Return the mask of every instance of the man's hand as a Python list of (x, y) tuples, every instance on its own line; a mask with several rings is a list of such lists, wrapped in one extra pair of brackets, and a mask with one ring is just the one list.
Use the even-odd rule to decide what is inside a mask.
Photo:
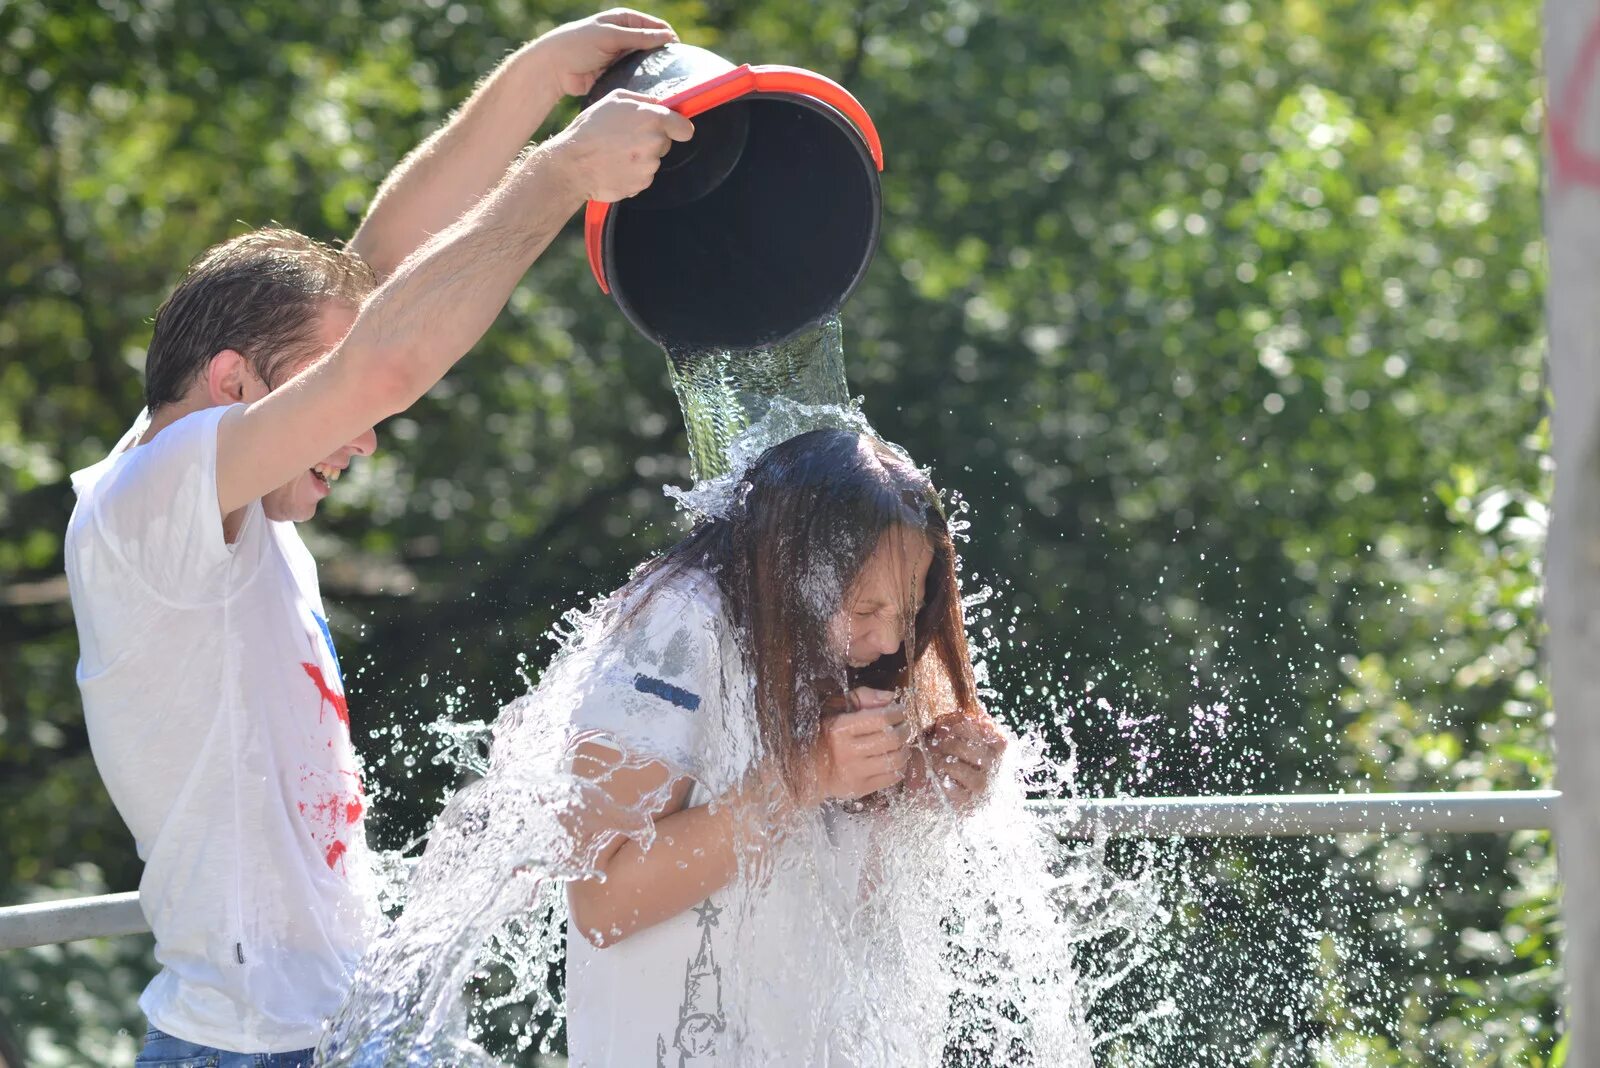
[(816, 794), (810, 801), (855, 800), (901, 782), (911, 751), (907, 744), (910, 730), (903, 711), (891, 693), (858, 686), (846, 696), (846, 711), (824, 717), (814, 753)]
[(942, 717), (923, 733), (919, 752), (909, 763), (905, 777), (908, 791), (917, 792), (939, 790), (950, 803), (958, 807), (970, 805), (983, 795), (1006, 747), (1004, 738), (987, 716), (981, 720), (954, 714)]
[(630, 197), (648, 187), (673, 141), (687, 141), (693, 136), (694, 126), (689, 120), (637, 93), (615, 90), (581, 113), (567, 128), (548, 143), (567, 169), (574, 191), (585, 199), (610, 203)]
[[(654, 48), (677, 39), (667, 23), (623, 8), (559, 27), (516, 51), (497, 66), (446, 124), (405, 157), (383, 183), (350, 246), (385, 280), (433, 236), (463, 218), (502, 178), (565, 92), (587, 93), (600, 73), (615, 59), (635, 49)], [(584, 187), (576, 197), (580, 204), (595, 191)], [(619, 197), (644, 187), (636, 182)]]
[(614, 8), (591, 17), (562, 25), (540, 37), (531, 47), (539, 66), (554, 79), (559, 92), (579, 96), (588, 93), (599, 76), (618, 59), (631, 52), (652, 49), (678, 41), (677, 35), (667, 22), (628, 8)]

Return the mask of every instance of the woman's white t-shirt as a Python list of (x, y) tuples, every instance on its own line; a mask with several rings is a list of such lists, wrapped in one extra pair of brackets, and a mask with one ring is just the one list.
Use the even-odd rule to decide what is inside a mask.
[[(861, 989), (844, 978), (871, 973), (857, 957), (864, 952), (859, 930), (868, 902), (864, 880), (872, 843), (870, 817), (825, 807), (812, 822), (791, 833), (778, 855), (753, 857), (731, 884), (686, 912), (601, 950), (569, 928), (567, 943), (568, 1049), (573, 1068), (728, 1065), (911, 1065), (930, 1062), (925, 1040), (913, 1033), (943, 1034), (925, 1020), (893, 1036), (879, 1023), (862, 1034)], [(714, 579), (692, 571), (657, 588), (645, 608), (599, 645), (582, 667), (592, 674), (570, 719), (573, 737), (605, 736), (631, 757), (657, 759), (694, 780), (688, 807), (704, 805), (737, 785), (756, 751), (751, 681)]]

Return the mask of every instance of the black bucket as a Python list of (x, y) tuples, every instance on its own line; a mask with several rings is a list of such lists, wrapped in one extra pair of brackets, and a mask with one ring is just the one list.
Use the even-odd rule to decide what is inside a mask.
[(857, 287), (877, 248), (881, 220), (880, 151), (870, 117), (845, 90), (817, 75), (790, 67), (735, 67), (713, 53), (692, 46), (672, 45), (623, 58), (596, 82), (591, 101), (618, 87), (655, 97), (694, 119), (696, 136), (668, 152), (651, 188), (613, 205), (590, 204), (585, 236), (594, 274), (636, 328), (671, 352), (749, 349), (786, 340), (832, 316)]

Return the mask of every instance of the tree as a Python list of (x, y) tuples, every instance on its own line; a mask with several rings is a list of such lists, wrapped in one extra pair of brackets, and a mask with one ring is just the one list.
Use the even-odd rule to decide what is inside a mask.
[[(1087, 793), (1523, 786), (1549, 782), (1548, 697), (1538, 678), (1538, 556), (1548, 478), (1543, 413), (1536, 12), (1503, 5), (1291, 0), (917, 6), (826, 3), (654, 6), (690, 39), (738, 61), (797, 63), (837, 78), (862, 97), (886, 142), (884, 246), (844, 317), (849, 375), (874, 422), (972, 505), (966, 574), (999, 594), (974, 612), (1006, 715), (1071, 737)], [(414, 2), (119, 7), (70, 1), (0, 9), (0, 182), (5, 263), (0, 328), (0, 810), (7, 812), (0, 896), (134, 887), (139, 867), (92, 768), (72, 680), (74, 642), (60, 574), (68, 472), (100, 457), (135, 413), (149, 317), (185, 262), (206, 245), (273, 218), (325, 239), (348, 235), (380, 177), (507, 48), (584, 8)], [(413, 411), (381, 428), (382, 451), (344, 480), (312, 537), (348, 671), (354, 732), (379, 786), (375, 831), (392, 848), (423, 830), (453, 777), (424, 760), (426, 724), (442, 713), (475, 719), (515, 694), (550, 651), (539, 637), (579, 596), (605, 590), (680, 529), (659, 484), (687, 481), (687, 464), (663, 362), (593, 287), (575, 230), (537, 265), (482, 348)], [(1107, 1028), (1171, 994), (1179, 1007), (1165, 1053), (1110, 1040), (1105, 1057), (1154, 1063), (1535, 1063), (1555, 1041), (1554, 885), (1545, 837), (1242, 848), (1207, 842), (1161, 854), (1180, 920), (1166, 955), (1105, 1006)], [(84, 977), (104, 968), (78, 950), (0, 959), (0, 1015), (58, 1028), (62, 1062), (91, 1055), (48, 968)]]

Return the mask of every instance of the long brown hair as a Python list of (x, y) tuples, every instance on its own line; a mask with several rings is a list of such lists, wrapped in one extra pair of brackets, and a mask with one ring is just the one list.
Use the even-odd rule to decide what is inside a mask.
[[(901, 454), (873, 437), (844, 430), (826, 429), (803, 433), (767, 450), (749, 467), (727, 515), (702, 519), (682, 542), (640, 568), (624, 593), (661, 583), (692, 569), (704, 570), (717, 581), (755, 681), (755, 717), (763, 751), (775, 758), (790, 789), (798, 789), (809, 773), (807, 758), (824, 716), (839, 709), (845, 689), (858, 685), (903, 689), (911, 722), (924, 728), (942, 714), (982, 717), (964, 627), (954, 548), (942, 502), (928, 477)], [(897, 527), (921, 532), (933, 553), (919, 607), (900, 616), (911, 622), (899, 652), (853, 672), (829, 638), (829, 626), (870, 557)], [(648, 590), (632, 611), (648, 601)]]

